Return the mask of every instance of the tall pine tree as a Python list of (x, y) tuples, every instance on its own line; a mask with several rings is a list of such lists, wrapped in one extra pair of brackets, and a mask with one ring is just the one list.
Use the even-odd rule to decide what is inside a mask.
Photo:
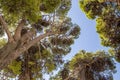
[[(0, 76), (1, 74), (0, 79), (4, 79), (17, 78), (20, 80), (31, 80), (42, 79), (43, 74), (46, 73), (50, 73), (52, 70), (57, 69), (58, 66), (63, 63), (62, 57), (71, 51), (70, 45), (74, 43), (74, 39), (78, 38), (80, 31), (79, 25), (71, 23), (71, 19), (66, 16), (71, 6), (71, 0), (20, 0), (11, 0), (3, 1), (5, 0), (0, 0), (0, 35), (4, 37), (5, 38), (1, 38), (0, 45)], [(7, 34), (7, 39), (6, 37)]]

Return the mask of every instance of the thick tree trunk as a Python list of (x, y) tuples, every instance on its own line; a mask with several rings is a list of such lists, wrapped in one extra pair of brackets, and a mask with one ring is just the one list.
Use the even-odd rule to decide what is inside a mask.
[[(17, 42), (9, 43), (5, 45), (1, 50), (0, 48), (0, 70), (5, 69), (3, 68), (7, 67), (7, 65), (17, 58), (26, 51), (32, 46), (38, 42), (42, 39), (50, 35), (55, 34), (53, 33), (45, 33), (47, 34), (43, 34), (30, 41), (27, 43), (21, 44), (23, 43), (19, 43), (19, 41)], [(26, 34), (25, 36), (27, 36)]]
[(30, 67), (28, 64), (29, 62), (29, 55), (27, 51), (26, 51), (24, 55), (24, 60), (22, 64), (23, 65), (23, 69), (22, 72), (19, 77), (19, 80), (32, 80), (31, 72)]
[(86, 80), (85, 75), (85, 69), (84, 68), (79, 72), (79, 76), (80, 80)]
[[(0, 70), (1, 68), (1, 67), (5, 65), (6, 64), (1, 64), (5, 62), (4, 61), (10, 60), (8, 59), (8, 55), (9, 55), (14, 51), (17, 46), (17, 43), (7, 43), (4, 47), (0, 49)], [(9, 57), (12, 58), (12, 57), (13, 56)]]

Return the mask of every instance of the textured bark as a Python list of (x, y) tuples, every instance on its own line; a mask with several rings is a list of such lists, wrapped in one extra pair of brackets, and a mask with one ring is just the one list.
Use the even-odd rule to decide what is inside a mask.
[(14, 42), (14, 41), (13, 37), (8, 29), (8, 25), (7, 24), (1, 15), (0, 16), (0, 21), (3, 27), (3, 28), (5, 31), (8, 37), (8, 42)]
[(19, 40), (18, 42), (6, 44), (6, 46), (1, 49), (0, 50), (1, 54), (0, 52), (0, 70), (1, 70), (14, 60), (17, 58), (26, 51), (32, 46), (36, 43), (40, 41), (42, 39), (50, 35), (55, 34), (53, 33), (45, 33), (47, 34), (43, 34), (35, 38), (27, 43), (24, 43), (23, 45), (19, 45), (23, 43), (19, 43)]
[(28, 51), (26, 51), (24, 55), (24, 60), (26, 60), (22, 62), (23, 68), (23, 72), (20, 74), (19, 79), (20, 80), (33, 80), (31, 75), (31, 71), (29, 65), (28, 67), (29, 58), (28, 54), (29, 56)]
[(84, 68), (80, 71), (79, 76), (79, 78), (82, 80), (86, 80), (85, 75), (85, 69)]
[(26, 21), (23, 19), (18, 23), (17, 29), (16, 27), (14, 38), (16, 42), (18, 40), (21, 38), (21, 31), (24, 26)]
[[(0, 48), (0, 67), (3, 67), (6, 63), (2, 64), (5, 59), (7, 62), (8, 57), (7, 59), (8, 54), (9, 56), (11, 52), (12, 54), (12, 52), (16, 47), (17, 46), (16, 43), (10, 43), (6, 44), (1, 50)], [(12, 58), (11, 56), (10, 58)], [(0, 69), (1, 71), (1, 68)]]

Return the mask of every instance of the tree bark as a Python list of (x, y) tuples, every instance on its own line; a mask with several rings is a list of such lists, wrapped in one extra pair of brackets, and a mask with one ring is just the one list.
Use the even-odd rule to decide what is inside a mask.
[(0, 21), (8, 37), (8, 42), (14, 42), (13, 36), (11, 34), (8, 28), (7, 29), (8, 25), (7, 24), (1, 15), (0, 16)]
[(5, 69), (3, 68), (8, 66), (7, 65), (17, 58), (27, 50), (33, 45), (38, 42), (42, 39), (50, 35), (55, 34), (51, 32), (52, 33), (46, 33), (39, 36), (30, 41), (28, 41), (30, 42), (23, 45), (24, 46), (19, 46), (19, 43), (18, 45), (19, 42), (13, 43), (13, 45), (12, 43), (13, 47), (11, 47), (11, 44), (7, 44), (6, 46), (1, 49), (0, 50), (1, 54), (0, 52), (0, 70)]
[(21, 37), (21, 31), (25, 24), (25, 20), (23, 18), (18, 24), (17, 28), (16, 28), (14, 37), (15, 41), (18, 41)]
[(30, 67), (28, 66), (29, 58), (28, 54), (29, 56), (28, 51), (26, 51), (24, 55), (24, 60), (22, 64), (23, 66), (23, 72), (20, 74), (19, 79), (20, 80), (32, 80), (31, 77)]
[(84, 68), (79, 72), (79, 76), (80, 80), (86, 80), (85, 75), (85, 68)]

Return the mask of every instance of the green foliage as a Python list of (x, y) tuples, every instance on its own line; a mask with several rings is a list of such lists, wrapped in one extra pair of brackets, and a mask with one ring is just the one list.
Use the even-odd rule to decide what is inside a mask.
[(42, 30), (50, 25), (49, 21), (43, 19), (39, 19), (36, 23), (31, 26), (37, 30), (37, 32), (41, 32)]
[(40, 17), (40, 12), (39, 8), (40, 4), (40, 0), (35, 0), (37, 1), (31, 0), (21, 0), (17, 1), (19, 0), (13, 0), (15, 1), (11, 0), (3, 1), (5, 0), (0, 0), (1, 4), (1, 8), (4, 15), (4, 16), (9, 23), (9, 20), (11, 25), (11, 22), (15, 22), (19, 20), (20, 18), (24, 18), (29, 19), (29, 20), (34, 22), (35, 21)]
[(95, 19), (95, 17), (91, 10), (85, 15), (90, 19)]
[(0, 48), (1, 48), (7, 43), (6, 39), (2, 38), (4, 39), (0, 39)]
[(73, 27), (69, 33), (69, 35), (73, 36), (74, 38), (78, 38), (80, 33), (80, 27), (78, 25), (74, 24)]
[[(63, 68), (60, 72), (60, 73), (55, 76), (54, 78), (56, 79), (60, 78), (58, 79), (62, 78), (63, 80), (66, 79), (70, 80), (73, 79), (77, 80), (81, 79), (84, 80), (82, 79), (89, 80), (94, 80), (98, 79), (102, 80), (109, 79), (109, 80), (113, 79), (113, 75), (111, 75), (115, 69), (115, 65), (113, 60), (110, 56), (110, 55), (103, 51), (98, 51), (95, 53), (91, 52), (87, 52), (83, 50), (81, 51), (74, 56), (69, 62), (65, 64)], [(106, 75), (102, 75), (107, 73), (108, 77), (102, 77)], [(109, 73), (106, 72), (108, 71)]]
[(103, 3), (100, 3), (96, 0), (79, 0), (79, 4), (81, 9), (86, 15), (89, 19), (95, 19), (97, 15), (98, 16), (101, 15), (103, 5), (101, 4)]
[(40, 0), (41, 4), (40, 6), (40, 10), (47, 13), (51, 13), (55, 11), (55, 9), (57, 9), (61, 2), (61, 0)]
[(60, 5), (56, 11), (56, 15), (60, 17), (65, 17), (70, 9), (71, 7), (71, 0), (61, 0), (61, 4)]
[(80, 31), (80, 27), (77, 25), (72, 23), (70, 18), (66, 17), (65, 20), (64, 18), (62, 23), (61, 21), (59, 26), (57, 21), (56, 23), (57, 23), (56, 27), (58, 28), (53, 28), (53, 32), (54, 31), (59, 33), (54, 36), (52, 36), (45, 40), (49, 41), (48, 42), (44, 41), (44, 44), (47, 45), (51, 46), (51, 51), (55, 54), (64, 54), (65, 55), (70, 52), (71, 49), (70, 46), (71, 45), (74, 43), (74, 39), (79, 37)]
[(47, 71), (48, 73), (52, 72), (55, 68), (55, 64), (54, 64), (50, 61), (49, 61), (44, 65), (47, 67)]
[(116, 61), (120, 63), (120, 47), (118, 47), (112, 51), (114, 51), (114, 56)]
[(108, 51), (112, 57), (113, 56), (115, 55), (115, 51), (114, 48), (110, 48)]
[(101, 3), (105, 1), (106, 0), (97, 0)]
[(46, 58), (51, 55), (50, 51), (46, 50), (42, 50), (42, 52), (41, 56), (44, 58)]
[(99, 34), (102, 41), (102, 43), (103, 41), (107, 43), (108, 44), (104, 44), (103, 42), (103, 44), (104, 46), (108, 46), (117, 47), (117, 44), (119, 44), (119, 40), (117, 40), (119, 37), (119, 29), (117, 25), (118, 23), (116, 22), (120, 19), (116, 17), (115, 16), (114, 14), (109, 16), (109, 14), (105, 15), (104, 17), (100, 17), (96, 19), (97, 26), (96, 24), (97, 31)]
[(34, 65), (35, 63), (31, 61), (29, 61), (28, 64), (30, 65)]
[(27, 19), (28, 21), (34, 23), (32, 22), (37, 22), (37, 20), (41, 18), (41, 11), (44, 12), (48, 13), (52, 13), (55, 12), (55, 8), (56, 9), (60, 6), (61, 2), (61, 0), (35, 0), (37, 1), (31, 0), (21, 0), (17, 1), (19, 0), (13, 0), (15, 1), (11, 0), (3, 1), (5, 0), (0, 0), (1, 3), (0, 4), (1, 10), (2, 8), (2, 13), (3, 13), (5, 18), (9, 24), (14, 24), (19, 20), (23, 18)]
[(115, 60), (120, 63), (120, 52), (119, 54), (117, 53), (115, 57)]
[(90, 0), (92, 1), (86, 0), (80, 0), (80, 7), (84, 13), (85, 13), (87, 17), (91, 19), (95, 19), (96, 17), (96, 28), (101, 40), (101, 44), (104, 46), (113, 48), (115, 50), (111, 52), (113, 53), (111, 54), (115, 54), (112, 56), (115, 56), (115, 58), (118, 62), (120, 60), (119, 56), (119, 52), (120, 36), (120, 17), (119, 19), (120, 15), (119, 16), (120, 12), (120, 8), (117, 4), (117, 2), (113, 1), (113, 2), (101, 0), (92, 0), (94, 1)]
[[(49, 73), (56, 69), (60, 66), (59, 65), (63, 64), (63, 56), (70, 52), (71, 48), (70, 46), (74, 43), (74, 39), (78, 38), (80, 33), (80, 27), (77, 25), (72, 23), (70, 18), (66, 17), (67, 14), (71, 7), (71, 0), (18, 0), (11, 0), (3, 1), (5, 0), (0, 0), (0, 8), (6, 21), (7, 21), (9, 25), (15, 25), (19, 20), (23, 18), (27, 20), (29, 25), (30, 25), (37, 30), (37, 33), (41, 34), (45, 29), (47, 34), (47, 30), (52, 31), (57, 33), (51, 36), (48, 36), (33, 46), (29, 48), (25, 55), (22, 55), (11, 63), (6, 69), (6, 72), (8, 72), (8, 74), (21, 76), (23, 73), (23, 77), (26, 71), (29, 70), (30, 74), (29, 72), (30, 77), (34, 80), (38, 79), (42, 79), (44, 73)], [(101, 44), (105, 46), (109, 46), (113, 48), (114, 49), (115, 47), (115, 50), (110, 50), (111, 54), (115, 57), (116, 61), (120, 62), (120, 51), (119, 47), (120, 41), (120, 25), (119, 12), (120, 8), (114, 3), (104, 2), (104, 0), (80, 0), (79, 5), (80, 3), (80, 7), (89, 19), (95, 19), (96, 17), (96, 26), (97, 32), (98, 32), (101, 39)], [(104, 73), (109, 75), (109, 79), (111, 79), (114, 77), (110, 74), (115, 70), (115, 66), (113, 60), (110, 55), (103, 51), (99, 51), (95, 53), (89, 52), (82, 50), (72, 58), (72, 60), (65, 64), (65, 66), (61, 72), (59, 74), (54, 80), (63, 80), (69, 77), (70, 80), (74, 80), (78, 79), (81, 75), (80, 68), (83, 68), (84, 73), (85, 73), (84, 77), (90, 80), (97, 80), (95, 79), (105, 80), (100, 73)], [(0, 39), (0, 47), (2, 47), (6, 44), (5, 40)], [(22, 30), (21, 35), (23, 35), (29, 31), (30, 29), (26, 28)], [(4, 29), (3, 31), (1, 24), (0, 26), (0, 35), (4, 35)], [(73, 72), (76, 74), (74, 77), (74, 73), (71, 77), (71, 75)], [(46, 15), (49, 16), (49, 17), (42, 17)], [(111, 71), (107, 74), (106, 71)], [(50, 16), (52, 18), (48, 20)], [(55, 14), (55, 18), (54, 17), (54, 12)], [(54, 21), (50, 20), (55, 19)]]
[[(72, 23), (70, 18), (66, 17), (62, 22), (60, 20), (60, 23), (62, 24), (57, 24), (55, 28), (54, 26), (54, 31), (58, 33), (49, 37), (49, 36), (41, 40), (41, 43), (39, 43), (39, 46), (33, 46), (28, 50), (29, 54), (29, 59), (28, 63), (30, 67), (31, 71), (32, 69), (32, 74), (34, 74), (34, 77), (32, 78), (42, 78), (43, 72), (45, 73), (49, 73), (51, 72), (62, 64), (63, 64), (62, 56), (65, 55), (70, 52), (71, 49), (70, 46), (71, 45), (74, 43), (74, 40), (77, 35), (77, 38), (80, 30), (79, 26), (75, 25)], [(33, 26), (37, 26), (36, 29), (40, 26), (42, 25), (43, 30), (44, 28), (44, 23), (45, 25), (44, 21), (41, 20), (37, 22), (40, 24), (36, 25)], [(66, 28), (66, 30), (62, 31), (61, 30), (62, 28)], [(57, 21), (53, 23), (55, 23), (55, 24), (59, 22), (59, 21)], [(48, 28), (49, 28), (50, 24), (49, 26), (45, 26)], [(42, 76), (36, 76), (40, 74)], [(69, 33), (71, 34), (68, 34)], [(22, 58), (21, 59), (22, 61)], [(39, 73), (40, 72), (42, 73)]]
[(15, 75), (17, 75), (21, 73), (21, 67), (22, 69), (21, 65), (23, 63), (19, 61), (18, 63), (15, 59), (8, 67)]
[(118, 41), (119, 35), (119, 27), (117, 26), (119, 23), (119, 7), (114, 3), (116, 2), (111, 2), (111, 3), (103, 1), (102, 2), (100, 1), (95, 0), (91, 1), (84, 0), (86, 1), (81, 0), (80, 3), (80, 8), (84, 11), (88, 18), (93, 19), (97, 16), (96, 21), (96, 26), (97, 32), (98, 32), (101, 39), (101, 44), (105, 46), (117, 47), (118, 43), (119, 45), (119, 39)]
[[(49, 73), (56, 69), (62, 64), (63, 64), (63, 56), (69, 53), (71, 49), (70, 45), (71, 46), (74, 42), (74, 39), (78, 38), (80, 33), (80, 29), (78, 25), (74, 24), (71, 22), (71, 18), (67, 17), (67, 14), (71, 7), (71, 0), (35, 0), (37, 1), (31, 0), (11, 0), (3, 1), (5, 0), (0, 0), (0, 9), (2, 10), (1, 12), (3, 15), (3, 19), (4, 17), (7, 24), (8, 22), (8, 29), (13, 28), (13, 33), (11, 29), (11, 31), (13, 34), (14, 35), (16, 27), (21, 19), (25, 19), (25, 24), (21, 32), (21, 36), (33, 29), (34, 31), (34, 29), (37, 31), (35, 36), (30, 40), (32, 40), (42, 34), (47, 33), (47, 30), (57, 33), (46, 37), (41, 40), (36, 44), (31, 47), (27, 50), (26, 50), (24, 54), (21, 55), (15, 60), (7, 67), (5, 68), (6, 72), (6, 74), (11, 75), (11, 76), (7, 76), (5, 77), (12, 78), (10, 77), (13, 76), (15, 77), (20, 76), (17, 78), (26, 77), (25, 74), (29, 74), (30, 78), (35, 80), (39, 78), (41, 80), (44, 74), (45, 73)], [(1, 39), (0, 40), (0, 47), (3, 47), (6, 43)], [(2, 29), (2, 25), (0, 29), (0, 34), (4, 34), (4, 32)], [(14, 50), (16, 50), (16, 45)], [(46, 32), (43, 31), (46, 30)], [(12, 46), (12, 45), (13, 44), (9, 45)], [(55, 19), (54, 21), (52, 20)], [(55, 16), (54, 14), (55, 12)]]
[(50, 43), (54, 45), (58, 45), (65, 46), (63, 45), (68, 46), (69, 46), (74, 43), (73, 39), (69, 38), (56, 37), (54, 37), (50, 40), (52, 42)]
[(68, 47), (59, 47), (61, 48), (57, 47), (53, 47), (52, 50), (53, 53), (56, 54), (61, 54), (65, 55), (70, 52), (71, 48), (70, 47), (66, 48)]

